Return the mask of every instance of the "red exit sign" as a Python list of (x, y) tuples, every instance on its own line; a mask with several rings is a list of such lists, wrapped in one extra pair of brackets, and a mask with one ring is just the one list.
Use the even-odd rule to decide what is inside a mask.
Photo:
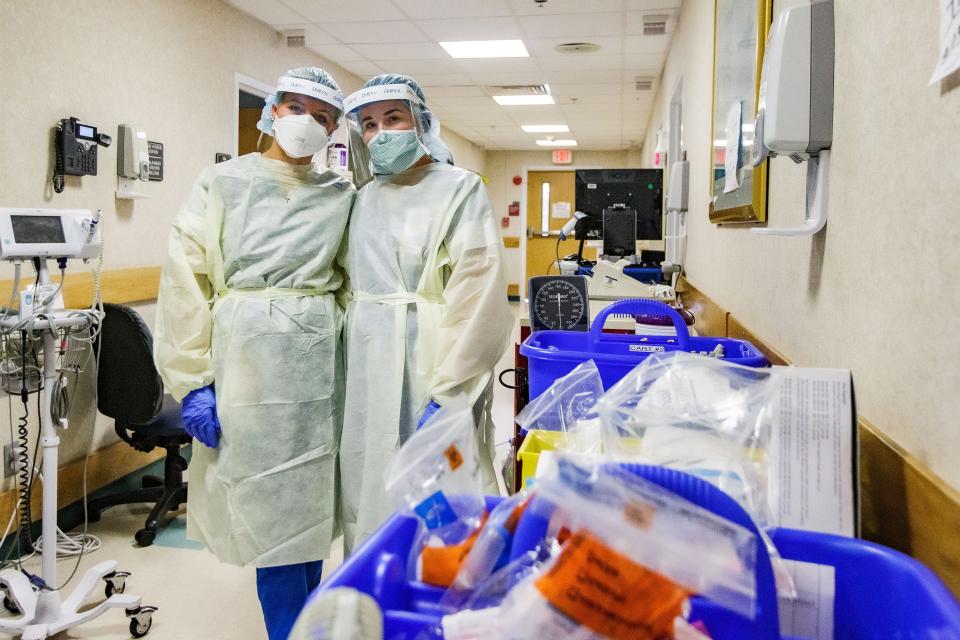
[(552, 160), (554, 164), (572, 164), (572, 151), (568, 149), (557, 149), (552, 151)]

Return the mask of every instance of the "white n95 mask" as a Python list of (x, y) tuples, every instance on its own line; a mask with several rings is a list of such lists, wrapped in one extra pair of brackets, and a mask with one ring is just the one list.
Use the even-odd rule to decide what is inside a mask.
[(428, 149), (422, 144), (416, 130), (381, 130), (368, 142), (371, 169), (374, 174), (380, 175), (401, 173), (415, 164), (420, 158), (429, 153)]
[(321, 125), (309, 114), (301, 114), (297, 115), (289, 115), (276, 119), (273, 124), (273, 135), (276, 141), (287, 155), (294, 158), (301, 158), (313, 155), (322, 150), (327, 144), (329, 139), (326, 129)]

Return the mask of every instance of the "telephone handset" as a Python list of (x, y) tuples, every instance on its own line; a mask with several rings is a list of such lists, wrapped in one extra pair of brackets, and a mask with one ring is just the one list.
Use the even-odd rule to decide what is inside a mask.
[(53, 185), (56, 193), (61, 193), (64, 189), (64, 175), (80, 176), (87, 175), (97, 175), (97, 152), (98, 144), (107, 148), (112, 141), (109, 135), (98, 132), (96, 127), (81, 123), (74, 117), (59, 120), (55, 134), (55, 166), (53, 178)]

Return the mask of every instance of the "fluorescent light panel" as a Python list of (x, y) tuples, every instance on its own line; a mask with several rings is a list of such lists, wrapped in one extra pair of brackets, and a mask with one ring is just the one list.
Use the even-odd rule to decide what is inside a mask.
[(529, 94), (527, 95), (507, 95), (493, 96), (493, 98), (499, 105), (506, 106), (535, 105), (544, 105), (555, 104), (553, 96), (541, 94)]
[(556, 140), (543, 139), (539, 140), (536, 140), (537, 145), (547, 147), (573, 147), (577, 146), (577, 141), (573, 139), (564, 139)]
[(521, 40), (488, 40), (486, 41), (458, 41), (438, 42), (452, 58), (496, 58), (529, 57), (529, 53)]
[(568, 133), (570, 130), (568, 126), (564, 124), (544, 124), (540, 125), (521, 125), (522, 130), (527, 133)]

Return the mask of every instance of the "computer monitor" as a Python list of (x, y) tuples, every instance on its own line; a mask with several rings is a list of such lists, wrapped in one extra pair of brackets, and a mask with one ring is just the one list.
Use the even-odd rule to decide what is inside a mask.
[[(599, 221), (603, 219), (604, 209), (620, 206), (637, 211), (636, 240), (662, 240), (662, 211), (663, 173), (661, 169), (600, 169), (598, 170), (576, 170), (575, 175), (575, 209), (587, 214)], [(602, 231), (597, 231), (598, 224), (591, 233), (590, 237), (598, 238), (602, 236)]]

